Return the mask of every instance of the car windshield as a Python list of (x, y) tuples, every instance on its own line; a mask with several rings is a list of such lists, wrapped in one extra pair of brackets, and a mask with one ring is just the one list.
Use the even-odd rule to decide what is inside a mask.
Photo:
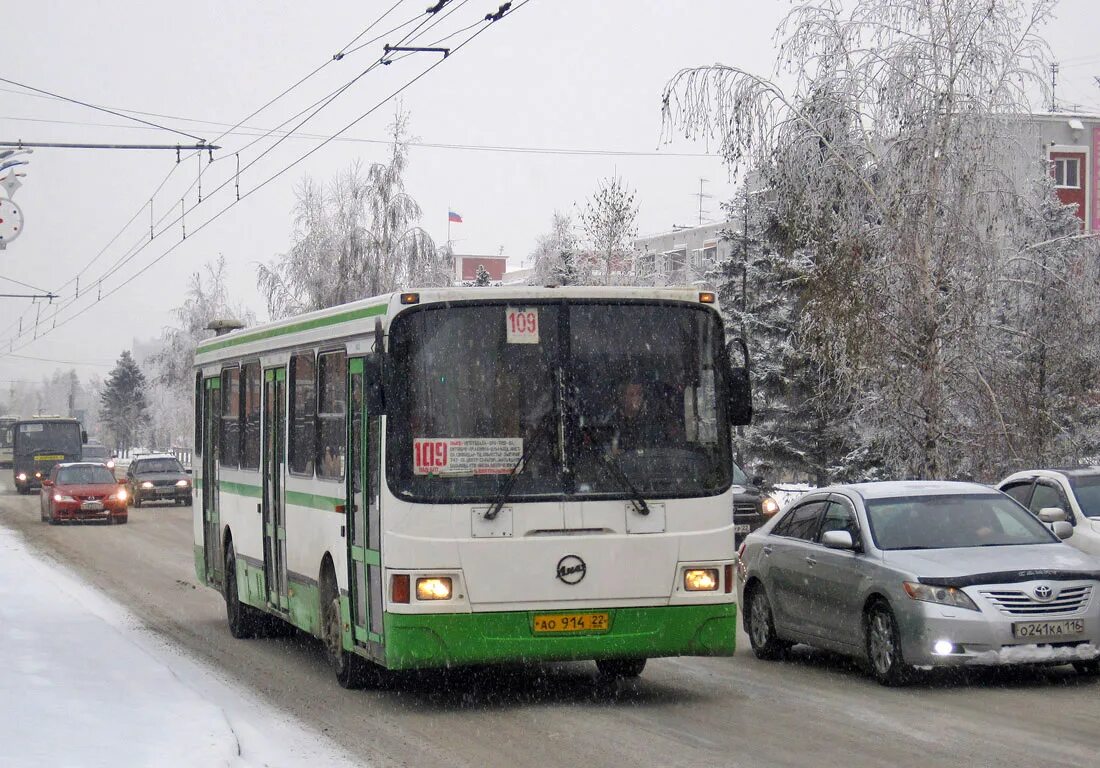
[(162, 473), (183, 473), (183, 468), (179, 461), (173, 458), (158, 458), (141, 460), (135, 463), (134, 470), (135, 474)]
[(650, 304), (562, 303), (515, 306), (500, 304), (417, 309), (394, 320), (390, 336), (397, 383), (388, 434), (390, 487), (401, 497), (423, 500), (491, 501), (525, 452), (529, 453), (509, 497), (579, 496), (630, 497), (630, 484), (647, 496), (716, 495), (729, 486), (732, 463), (726, 418), (720, 394), (726, 385), (719, 371), (722, 331), (714, 312), (689, 305)]
[(740, 466), (735, 462), (731, 462), (732, 475), (731, 478), (734, 484), (744, 486), (750, 484), (747, 476)]
[(1059, 541), (1042, 523), (1011, 499), (999, 494), (954, 494), (950, 495), (918, 496), (868, 500), (866, 506), (871, 532), (877, 547), (884, 550), (927, 549), (946, 549), (987, 546), (1002, 546), (1055, 543)]
[(82, 450), (82, 454), (85, 459), (92, 459), (109, 458), (109, 451), (105, 446), (97, 445), (85, 445)]
[(49, 421), (21, 423), (17, 425), (15, 439), (15, 453), (21, 457), (38, 452), (46, 452), (70, 455), (79, 455), (81, 447), (80, 423), (69, 421), (50, 422)]
[(76, 466), (74, 467), (66, 467), (59, 470), (57, 480), (57, 485), (115, 484), (118, 482), (110, 470), (103, 466)]
[(1078, 503), (1084, 515), (1091, 518), (1100, 518), (1100, 474), (1095, 475), (1069, 475), (1068, 478)]

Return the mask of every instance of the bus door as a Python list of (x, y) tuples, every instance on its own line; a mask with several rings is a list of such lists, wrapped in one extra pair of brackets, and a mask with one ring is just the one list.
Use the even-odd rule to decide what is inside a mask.
[(222, 584), (223, 558), (220, 535), (218, 463), (218, 438), (220, 427), (219, 417), (221, 413), (221, 377), (205, 378), (203, 416), (204, 420), (202, 462), (203, 480), (202, 497), (205, 565), (208, 583), (218, 585)]
[(381, 418), (366, 411), (364, 362), (361, 357), (349, 361), (349, 463), (346, 515), (349, 574), (349, 602), (355, 641), (357, 645), (382, 642), (382, 582), (380, 558), (380, 513), (379, 500), (380, 432)]
[(286, 368), (280, 367), (265, 370), (263, 441), (263, 490), (262, 511), (264, 571), (268, 606), (281, 611), (289, 611), (289, 604), (286, 553), (286, 535), (284, 491), (286, 444)]

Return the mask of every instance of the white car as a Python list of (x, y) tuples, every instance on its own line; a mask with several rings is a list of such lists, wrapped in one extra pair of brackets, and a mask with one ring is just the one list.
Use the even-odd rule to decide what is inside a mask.
[(1041, 510), (1056, 508), (1062, 510), (1074, 529), (1073, 536), (1066, 542), (1083, 551), (1100, 557), (1100, 466), (1050, 470), (1026, 470), (1010, 475), (997, 485), (998, 489), (1013, 497), (1038, 517)]

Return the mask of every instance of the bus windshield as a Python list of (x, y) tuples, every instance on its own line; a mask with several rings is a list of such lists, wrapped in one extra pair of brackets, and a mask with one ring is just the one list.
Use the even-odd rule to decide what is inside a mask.
[(81, 450), (81, 428), (79, 422), (69, 421), (40, 421), (36, 422), (20, 422), (15, 429), (14, 452), (16, 456), (24, 457), (34, 453), (51, 453), (80, 456)]
[(713, 495), (724, 491), (732, 481), (729, 435), (722, 395), (726, 386), (720, 363), (722, 331), (716, 315), (707, 309), (681, 303), (579, 303), (487, 304), (418, 309), (397, 318), (391, 328), (391, 354), (396, 367), (388, 436), (388, 473), (391, 489), (400, 497), (425, 501), (492, 501), (506, 476), (526, 458), (509, 498), (514, 499), (546, 497), (630, 498), (632, 487), (649, 498)]

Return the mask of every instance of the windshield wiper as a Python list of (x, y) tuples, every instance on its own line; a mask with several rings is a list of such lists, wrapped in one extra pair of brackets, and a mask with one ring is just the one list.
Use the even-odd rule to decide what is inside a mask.
[(550, 417), (555, 415), (552, 410), (544, 414), (537, 424), (535, 437), (530, 441), (521, 456), (505, 478), (496, 496), (483, 517), (487, 520), (494, 520), (498, 515), (512, 493), (516, 480), (540, 444), (547, 431), (546, 423)]
[(582, 431), (586, 436), (586, 443), (590, 453), (595, 454), (599, 462), (620, 485), (628, 491), (632, 505), (637, 512), (642, 515), (648, 515), (650, 510), (643, 496), (637, 488), (631, 481), (615, 458), (606, 452), (594, 441), (587, 440), (588, 434), (582, 427)]

